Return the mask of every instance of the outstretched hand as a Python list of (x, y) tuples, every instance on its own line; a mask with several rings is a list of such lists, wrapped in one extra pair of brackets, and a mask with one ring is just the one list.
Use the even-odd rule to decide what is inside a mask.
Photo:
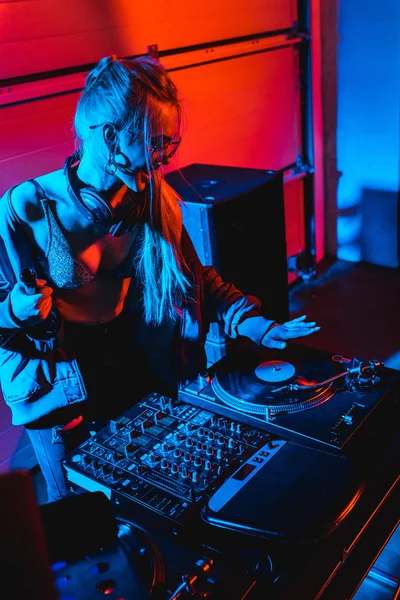
[(316, 322), (305, 322), (306, 316), (302, 316), (282, 324), (276, 324), (266, 333), (262, 339), (261, 345), (271, 348), (283, 349), (287, 346), (286, 341), (293, 339), (310, 335), (318, 331), (320, 327), (316, 326)]

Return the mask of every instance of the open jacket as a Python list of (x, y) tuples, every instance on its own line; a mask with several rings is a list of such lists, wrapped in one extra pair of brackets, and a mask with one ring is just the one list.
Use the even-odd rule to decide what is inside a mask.
[[(22, 268), (33, 268), (40, 279), (42, 275), (32, 248), (13, 208), (11, 189), (0, 199), (0, 381), (5, 401), (12, 410), (13, 425), (28, 424), (58, 408), (84, 401), (87, 396), (85, 385), (72, 347), (63, 334), (62, 320), (51, 313), (44, 323), (34, 327), (21, 328), (13, 315), (10, 299), (10, 292), (17, 281)], [(205, 368), (204, 342), (210, 322), (218, 322), (223, 326), (226, 334), (233, 338), (237, 337), (237, 325), (244, 319), (258, 314), (260, 303), (256, 298), (243, 296), (232, 284), (224, 282), (212, 266), (205, 267), (201, 264), (187, 232), (183, 228), (181, 240), (183, 256), (192, 274), (192, 285), (189, 302), (184, 302), (180, 323), (180, 349), (178, 349), (179, 373), (177, 385)], [(129, 293), (123, 310), (129, 312)], [(273, 322), (265, 320), (265, 329)]]

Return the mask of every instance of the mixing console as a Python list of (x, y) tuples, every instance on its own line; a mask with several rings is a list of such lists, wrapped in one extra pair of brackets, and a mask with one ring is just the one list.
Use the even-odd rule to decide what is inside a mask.
[(109, 497), (124, 497), (138, 504), (149, 508), (178, 524), (185, 522), (195, 506), (199, 507), (220, 487), (221, 483), (250, 459), (257, 463), (265, 460), (270, 447), (273, 455), (282, 446), (271, 435), (238, 422), (219, 417), (210, 412), (152, 393), (84, 443), (63, 462), (69, 481), (91, 491), (101, 490)]

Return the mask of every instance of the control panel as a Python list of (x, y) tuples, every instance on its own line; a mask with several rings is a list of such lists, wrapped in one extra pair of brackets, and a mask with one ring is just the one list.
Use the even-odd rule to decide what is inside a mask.
[(108, 497), (123, 496), (164, 516), (177, 523), (185, 522), (187, 514), (204, 503), (229, 477), (254, 456), (254, 461), (261, 460), (256, 452), (262, 448), (264, 453), (270, 447), (275, 453), (278, 447), (275, 439), (267, 433), (232, 420), (217, 416), (210, 412), (157, 394), (151, 394), (85, 442), (65, 459), (64, 464), (68, 480), (89, 491), (102, 490)]

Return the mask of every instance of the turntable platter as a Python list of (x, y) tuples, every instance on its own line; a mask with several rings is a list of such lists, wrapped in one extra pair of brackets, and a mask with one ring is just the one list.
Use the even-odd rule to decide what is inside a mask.
[(238, 368), (232, 368), (231, 361), (228, 368), (217, 369), (211, 381), (211, 387), (221, 401), (228, 405), (249, 413), (270, 414), (270, 416), (299, 412), (315, 406), (331, 398), (335, 391), (337, 386), (332, 384), (318, 386), (314, 384), (335, 373), (335, 364), (329, 365), (328, 369), (324, 369), (324, 377), (314, 369), (310, 369), (306, 361), (299, 359), (294, 361), (278, 360), (273, 356), (247, 354)]
[(264, 362), (256, 367), (255, 371), (255, 375), (260, 379), (264, 381), (272, 383), (285, 381), (289, 379), (295, 375), (295, 367), (290, 363), (285, 361), (275, 360)]

